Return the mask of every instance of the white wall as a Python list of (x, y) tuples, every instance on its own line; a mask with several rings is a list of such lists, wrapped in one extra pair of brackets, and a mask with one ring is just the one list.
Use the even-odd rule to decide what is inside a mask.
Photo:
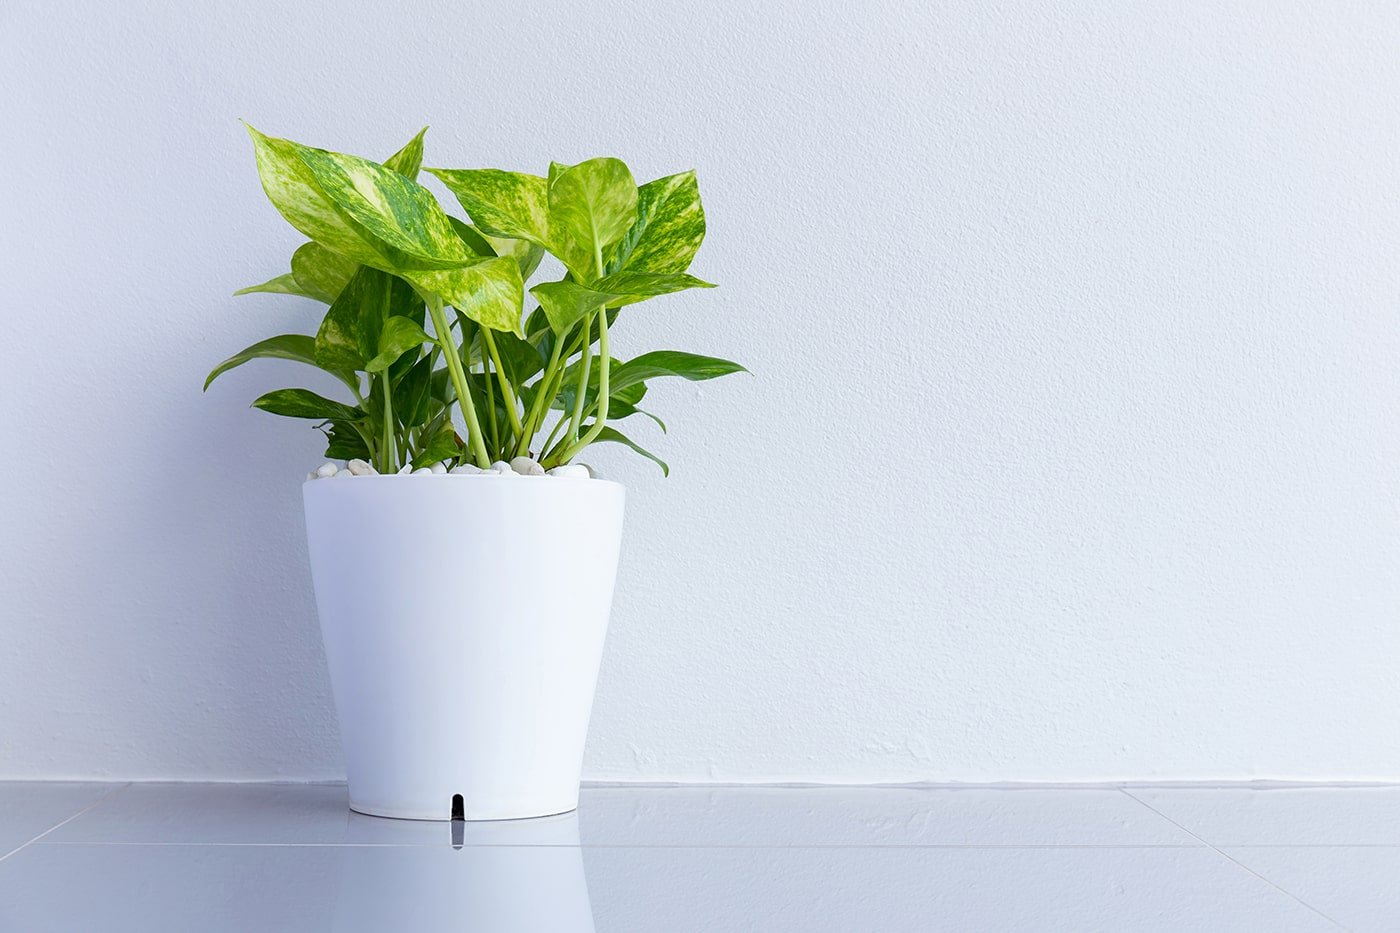
[(669, 481), (622, 455), (594, 458), (632, 488), (624, 564), (586, 764), (589, 778), (664, 780), (938, 781), (1400, 777), (1400, 377), (1400, 10), (1394, 3), (816, 3), (280, 3), (138, 5), (23, 1), (0, 5), (0, 452), (0, 777), (330, 779), (343, 773), (304, 555), (298, 484), (321, 450), (309, 426), (247, 410), (260, 391), (307, 382), (292, 364), (251, 364), (200, 395), (210, 365), (263, 335), (314, 327), (318, 305), (231, 291), (281, 271), (298, 238), (263, 199), (240, 119), (314, 144), (383, 157), (427, 122), (429, 163), (542, 170), (548, 160), (620, 154), (644, 177), (698, 167), (711, 230), (693, 271), (723, 287), (643, 306), (617, 330), (624, 354), (671, 346), (744, 360), (757, 376), (654, 389), (672, 435), (641, 432), (675, 467)]

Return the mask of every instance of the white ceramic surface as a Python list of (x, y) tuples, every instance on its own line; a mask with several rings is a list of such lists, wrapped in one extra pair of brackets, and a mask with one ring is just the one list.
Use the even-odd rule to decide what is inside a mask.
[(529, 477), (413, 475), (307, 482), (303, 488), (312, 575), (345, 752), (351, 808), (366, 814), (424, 820), (449, 820), (454, 796), (461, 795), (467, 820), (489, 820), (541, 816), (575, 809), (590, 711), (610, 608), (621, 537), (624, 489), (611, 481)]

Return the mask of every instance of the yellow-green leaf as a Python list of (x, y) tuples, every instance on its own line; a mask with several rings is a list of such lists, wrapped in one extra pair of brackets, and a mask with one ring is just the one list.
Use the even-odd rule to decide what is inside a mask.
[(538, 176), (492, 169), (450, 169), (428, 168), (428, 172), (441, 180), (456, 197), (481, 232), (494, 236), (528, 240), (542, 246), (549, 246), (549, 224), (546, 180)]
[(291, 260), (292, 275), (303, 293), (329, 304), (333, 303), (358, 268), (358, 264), (313, 241), (304, 244), (295, 251)]
[(520, 333), (523, 296), (523, 283), (516, 259), (506, 257), (476, 260), (473, 264), (449, 269), (404, 273), (405, 277), (421, 290), (439, 296), (474, 321), (493, 330)]
[(569, 333), (574, 326), (587, 315), (603, 307), (610, 296), (570, 281), (540, 283), (530, 289), (531, 294), (537, 299), (554, 333), (561, 338)]
[(630, 170), (619, 160), (611, 158), (595, 158), (561, 170), (551, 167), (552, 178), (548, 182), (548, 202), (550, 246), (581, 282), (599, 278), (603, 271), (602, 257), (611, 245), (625, 235), (637, 220), (638, 191)]
[(424, 146), (424, 136), (428, 128), (425, 125), (411, 141), (383, 162), (386, 167), (398, 172), (411, 180), (416, 180), (422, 165)]
[(293, 274), (289, 272), (257, 285), (245, 287), (234, 292), (234, 296), (256, 293), (268, 293), (289, 294), (320, 299), (318, 294), (313, 294), (302, 287)]
[(385, 319), (377, 341), (378, 354), (365, 365), (365, 372), (377, 373), (387, 369), (405, 353), (426, 343), (432, 342), (432, 338), (425, 332), (421, 326), (410, 318), (400, 315), (392, 315)]

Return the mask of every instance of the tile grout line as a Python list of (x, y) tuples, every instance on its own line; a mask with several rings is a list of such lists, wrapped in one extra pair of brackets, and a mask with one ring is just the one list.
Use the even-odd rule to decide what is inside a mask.
[[(1199, 850), (1207, 847), (1197, 843), (1165, 844), (1047, 844), (898, 843), (700, 844), (614, 843), (467, 843), (460, 848), (473, 849), (499, 848), (518, 849), (656, 849), (740, 851), (839, 850), (1036, 850)], [(192, 841), (91, 841), (73, 840), (42, 843), (36, 839), (30, 842), (50, 848), (73, 847), (184, 847), (309, 848), (365, 848), (430, 849), (448, 847), (446, 842), (421, 843), (329, 842), (214, 842)]]
[(0, 855), (0, 862), (2, 862), (72, 821), (94, 809), (122, 790), (130, 786), (129, 782), (114, 786), (87, 806), (81, 809), (13, 849)]
[(1120, 792), (1199, 841), (1206, 847), (1231, 863), (1262, 881), (1338, 928), (1344, 930), (1350, 929), (1290, 891), (1226, 853), (1220, 848), (1137, 796), (1126, 788), (1120, 788)]

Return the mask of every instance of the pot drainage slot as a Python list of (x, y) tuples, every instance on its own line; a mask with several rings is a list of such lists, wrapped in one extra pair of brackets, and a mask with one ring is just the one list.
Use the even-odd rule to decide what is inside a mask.
[(451, 815), (450, 819), (453, 821), (462, 821), (465, 819), (464, 812), (464, 797), (460, 794), (452, 796), (451, 807)]

